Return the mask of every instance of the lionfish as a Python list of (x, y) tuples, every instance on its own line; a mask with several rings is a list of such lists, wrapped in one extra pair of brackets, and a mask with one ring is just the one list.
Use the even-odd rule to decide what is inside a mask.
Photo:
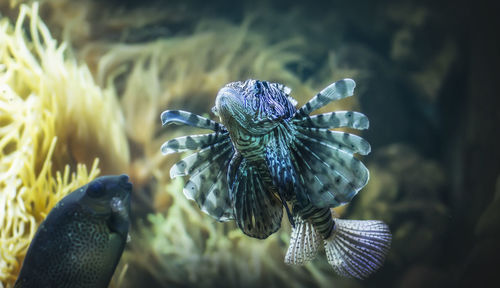
[(295, 106), (298, 102), (290, 96), (291, 89), (281, 84), (249, 79), (227, 84), (218, 93), (212, 112), (220, 118), (220, 123), (189, 112), (178, 110), (167, 110), (160, 115), (163, 125), (174, 123), (212, 130), (214, 133), (179, 137), (165, 142), (161, 148), (163, 155), (191, 150), (200, 150), (178, 162), (170, 170), (170, 177), (191, 176), (183, 190), (186, 197), (196, 202), (202, 211), (219, 221), (235, 220), (242, 232), (248, 236), (263, 239), (280, 229), (284, 209), (293, 228), (290, 243), (285, 258), (287, 264), (303, 264), (314, 258), (323, 242), (328, 261), (339, 275), (363, 279), (381, 266), (390, 247), (391, 235), (387, 225), (381, 221), (371, 220), (345, 220), (332, 217), (332, 208), (348, 203), (369, 181), (369, 170), (353, 154), (367, 155), (372, 149), (367, 141), (357, 135), (329, 129), (345, 127), (356, 129), (368, 129), (369, 119), (361, 113), (352, 111), (339, 111), (310, 116), (310, 113), (333, 101), (354, 95), (355, 82), (350, 79), (344, 79), (329, 85), (298, 110)]

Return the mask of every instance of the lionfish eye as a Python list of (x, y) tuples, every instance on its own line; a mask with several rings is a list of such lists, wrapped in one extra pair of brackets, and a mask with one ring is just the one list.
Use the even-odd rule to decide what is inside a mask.
[(211, 110), (214, 115), (219, 116), (218, 110), (216, 106), (213, 106)]

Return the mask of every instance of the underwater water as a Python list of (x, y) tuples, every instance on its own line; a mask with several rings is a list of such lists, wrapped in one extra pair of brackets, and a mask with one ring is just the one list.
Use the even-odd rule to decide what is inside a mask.
[[(495, 287), (500, 253), (500, 120), (496, 67), (500, 64), (498, 20), (487, 1), (474, 3), (463, 1), (366, 1), (194, 1), (0, 0), (0, 287), (13, 287), (27, 250), (38, 226), (61, 198), (100, 175), (128, 174), (134, 187), (131, 197), (130, 236), (109, 287), (253, 287), (258, 285), (304, 287)], [(233, 221), (219, 223), (186, 198), (182, 190), (187, 179), (170, 179), (170, 168), (188, 153), (163, 156), (160, 147), (166, 140), (207, 131), (185, 126), (161, 127), (160, 113), (165, 110), (185, 110), (218, 121), (211, 111), (219, 89), (227, 83), (251, 78), (276, 82), (289, 86), (300, 107), (330, 83), (349, 77), (357, 81), (354, 96), (334, 102), (314, 113), (342, 110), (360, 111), (370, 119), (369, 130), (344, 130), (361, 136), (371, 144), (371, 154), (358, 157), (370, 171), (370, 180), (350, 203), (334, 210), (342, 219), (383, 220), (392, 232), (392, 246), (383, 266), (364, 281), (337, 276), (322, 252), (305, 266), (286, 265), (283, 260), (290, 241), (291, 225), (285, 216), (278, 231), (265, 240), (245, 236)]]

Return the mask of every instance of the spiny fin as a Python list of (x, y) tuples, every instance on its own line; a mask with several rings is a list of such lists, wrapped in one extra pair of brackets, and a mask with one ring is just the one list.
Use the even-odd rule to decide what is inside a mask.
[(216, 132), (226, 132), (227, 130), (223, 125), (219, 123), (209, 119), (195, 114), (190, 112), (179, 110), (167, 110), (162, 112), (161, 116), (162, 124), (163, 126), (171, 124), (182, 124), (200, 128), (204, 129), (208, 129), (212, 130)]
[(336, 111), (327, 113), (310, 116), (306, 115), (302, 118), (293, 119), (293, 124), (304, 127), (332, 129), (346, 127), (361, 130), (369, 128), (369, 121), (367, 117), (363, 114), (358, 112), (352, 111)]
[(203, 212), (222, 222), (234, 219), (233, 210), (229, 196), (229, 192), (227, 182), (227, 173), (230, 160), (233, 154), (233, 149), (222, 149), (219, 154), (212, 157), (212, 160), (205, 162), (193, 171), (189, 180), (185, 185), (183, 192), (188, 199), (195, 201)]
[[(354, 153), (358, 153), (361, 155), (368, 155), (371, 151), (371, 147), (368, 141), (357, 135), (345, 132), (339, 131), (331, 131), (326, 129), (318, 128), (309, 128), (297, 126), (297, 130), (299, 132), (296, 136), (309, 139), (315, 142), (321, 142), (337, 149), (340, 149), (352, 154)], [(302, 137), (303, 135), (308, 137)]]
[(365, 186), (369, 178), (369, 173), (367, 168), (357, 159), (353, 155), (342, 150), (330, 147), (326, 145), (305, 139), (296, 139), (291, 154), (294, 160), (295, 168), (300, 186), (308, 188), (297, 190), (297, 196), (303, 199), (308, 199), (315, 207), (336, 207), (350, 202), (360, 189)]
[(390, 248), (392, 236), (387, 225), (381, 221), (373, 220), (361, 221), (363, 220), (349, 220), (335, 219), (335, 227), (332, 233), (324, 242), (327, 259), (334, 269), (338, 274), (345, 277), (363, 279), (381, 267)]
[(292, 229), (292, 232), (289, 247), (286, 254), (285, 259), (285, 264), (302, 265), (311, 260), (314, 259), (320, 246), (323, 239), (319, 232), (318, 233), (311, 222), (307, 220), (304, 220), (298, 216), (294, 217), (295, 224), (295, 228)]
[(367, 183), (369, 179), (369, 171), (363, 163), (352, 154), (352, 152), (337, 148), (326, 142), (317, 140), (310, 137), (304, 137), (300, 134), (300, 141), (295, 141), (305, 144), (301, 147), (308, 151), (313, 158), (319, 160), (329, 168), (335, 171), (334, 174), (341, 174), (341, 176), (351, 181), (358, 190), (364, 187)]
[(172, 139), (166, 142), (161, 146), (161, 150), (164, 155), (191, 150), (196, 150), (206, 148), (206, 147), (221, 141), (229, 137), (228, 133), (212, 133), (210, 134), (205, 134), (184, 136)]
[(229, 184), (231, 188), (230, 191), (230, 197), (234, 211), (235, 220), (239, 228), (247, 235), (256, 238), (264, 239), (279, 229), (281, 225), (281, 221), (283, 213), (283, 206), (279, 199), (272, 194), (262, 182), (262, 180), (256, 168), (248, 164), (244, 158), (238, 167), (234, 176), (234, 182)]
[(301, 118), (322, 107), (328, 104), (329, 102), (347, 97), (352, 96), (354, 92), (355, 84), (354, 80), (346, 78), (347, 79), (340, 80), (331, 84), (325, 88), (317, 94), (308, 102), (297, 111), (294, 118)]
[(225, 152), (233, 149), (229, 137), (228, 138), (213, 145), (207, 147), (199, 151), (184, 158), (172, 166), (170, 170), (170, 176), (172, 179), (178, 176), (184, 176), (189, 175), (195, 173), (195, 171), (200, 170), (207, 166), (212, 161), (219, 158), (221, 154)]

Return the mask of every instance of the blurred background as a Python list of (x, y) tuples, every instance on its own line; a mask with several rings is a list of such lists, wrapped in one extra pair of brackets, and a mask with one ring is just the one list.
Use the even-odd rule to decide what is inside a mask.
[[(27, 48), (25, 55), (2, 48), (0, 84), (14, 91), (23, 102), (30, 97), (54, 97), (61, 107), (54, 110), (55, 148), (35, 148), (34, 174), (41, 173), (42, 161), (50, 161), (52, 171), (77, 171), (77, 165), (97, 165), (101, 174), (128, 173), (134, 184), (131, 237), (110, 287), (252, 287), (258, 285), (273, 287), (383, 287), (497, 287), (500, 253), (500, 109), (497, 84), (500, 64), (499, 19), (488, 1), (353, 0), (349, 1), (217, 1), (45, 0), (35, 9), (32, 1), (0, 0), (1, 28), (0, 43), (19, 43), (9, 39), (21, 39)], [(161, 127), (159, 115), (165, 109), (182, 109), (216, 119), (210, 112), (218, 90), (228, 82), (252, 78), (279, 82), (292, 88), (292, 95), (301, 105), (328, 84), (348, 76), (357, 82), (355, 96), (324, 108), (321, 112), (350, 109), (361, 111), (369, 117), (371, 126), (361, 135), (372, 144), (372, 153), (362, 159), (371, 171), (370, 182), (351, 203), (337, 211), (345, 219), (380, 219), (388, 223), (393, 234), (392, 248), (382, 269), (363, 282), (337, 277), (322, 255), (304, 267), (289, 267), (282, 262), (289, 240), (290, 226), (285, 220), (279, 232), (265, 240), (252, 239), (243, 235), (232, 222), (218, 224), (182, 195), (183, 180), (172, 181), (169, 176), (170, 166), (180, 159), (180, 155), (161, 156), (160, 145), (173, 137), (201, 132), (190, 128)], [(2, 237), (2, 285), (10, 287), (27, 248), (25, 244), (7, 260), (7, 239), (13, 234), (5, 230)], [(22, 3), (27, 4), (28, 18), (19, 22)], [(3, 160), (21, 145), (3, 149)], [(44, 218), (29, 211), (33, 216), (38, 225)], [(14, 110), (5, 110), (1, 120)], [(24, 65), (28, 58), (36, 65)]]

